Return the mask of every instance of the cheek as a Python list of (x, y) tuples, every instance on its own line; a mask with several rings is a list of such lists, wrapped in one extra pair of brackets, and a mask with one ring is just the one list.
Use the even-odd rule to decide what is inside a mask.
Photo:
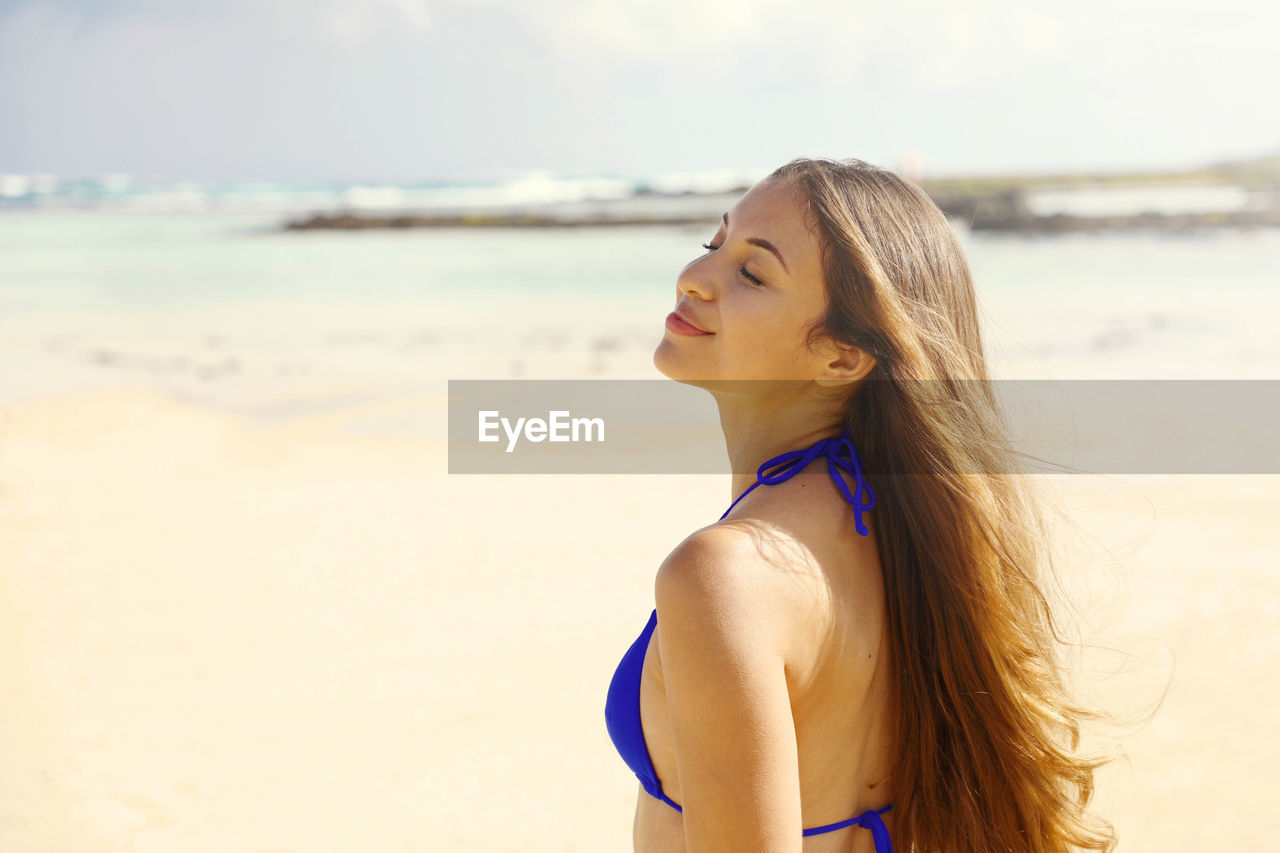
[(758, 299), (744, 301), (733, 307), (734, 316), (738, 327), (755, 336), (776, 335), (785, 325), (785, 312), (776, 300)]
[(752, 315), (748, 321), (757, 329), (759, 334), (774, 339), (779, 343), (790, 341), (797, 337), (801, 319), (785, 300), (762, 300), (751, 308)]
[(757, 305), (743, 308), (736, 312), (731, 326), (735, 331), (733, 338), (733, 348), (749, 360), (760, 360), (771, 364), (788, 363), (802, 360), (799, 351), (800, 327), (798, 319), (780, 310), (777, 305), (771, 305), (762, 301)]

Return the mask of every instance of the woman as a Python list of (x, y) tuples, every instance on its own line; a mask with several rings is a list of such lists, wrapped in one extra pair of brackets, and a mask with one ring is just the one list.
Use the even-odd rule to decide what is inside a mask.
[(1097, 764), (1075, 753), (1081, 709), (1068, 700), (1056, 662), (1053, 624), (1037, 578), (1045, 530), (1023, 479), (989, 474), (1017, 470), (987, 378), (972, 282), (963, 252), (943, 215), (923, 192), (888, 171), (859, 161), (799, 160), (784, 165), (749, 191), (725, 216), (704, 254), (687, 265), (677, 281), (677, 305), (653, 360), (664, 376), (711, 391), (719, 411), (733, 473), (730, 510), (680, 543), (656, 572), (654, 613), (614, 674), (605, 711), (610, 736), (642, 784), (634, 822), (634, 848), (642, 853), (736, 851), (1056, 851), (1113, 846), (1111, 828), (1085, 813)]

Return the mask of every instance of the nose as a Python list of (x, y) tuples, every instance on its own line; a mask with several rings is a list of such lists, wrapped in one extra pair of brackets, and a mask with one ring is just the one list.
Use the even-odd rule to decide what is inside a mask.
[(677, 278), (677, 297), (688, 295), (705, 300), (712, 298), (714, 290), (714, 282), (711, 276), (708, 266), (705, 262), (708, 256), (702, 256), (692, 261), (684, 267)]

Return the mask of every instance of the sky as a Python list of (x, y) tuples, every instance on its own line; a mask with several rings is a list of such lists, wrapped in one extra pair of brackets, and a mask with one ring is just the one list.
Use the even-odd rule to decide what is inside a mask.
[(1269, 91), (1280, 77), (1280, 5), (1270, 0), (1218, 0), (1193, 4), (1170, 0), (1075, 0), (1050, 4), (1024, 0), (616, 0), (24, 0), (0, 0), (0, 173), (85, 177), (116, 173), (200, 180), (431, 180), (537, 170), (627, 176), (724, 170), (766, 170), (797, 156), (856, 157), (893, 168), (916, 166), (925, 175), (1168, 168), (1280, 152), (1280, 114)]

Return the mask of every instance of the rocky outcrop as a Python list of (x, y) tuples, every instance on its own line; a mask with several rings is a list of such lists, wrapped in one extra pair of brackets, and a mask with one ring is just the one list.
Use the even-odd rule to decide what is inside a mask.
[(704, 224), (709, 220), (704, 216), (671, 217), (615, 217), (593, 216), (576, 218), (558, 217), (538, 213), (509, 214), (418, 215), (414, 214), (380, 215), (344, 212), (332, 214), (316, 214), (286, 223), (285, 230), (409, 228), (452, 228), (465, 227), (537, 228), (544, 227), (556, 228), (577, 227)]
[(1226, 227), (1242, 228), (1263, 227), (1280, 227), (1280, 206), (1232, 211), (1211, 211), (1176, 213), (1145, 211), (1134, 214), (1095, 216), (1082, 216), (1060, 213), (1039, 216), (1029, 208), (1025, 189), (1013, 188), (988, 194), (945, 196), (934, 197), (934, 201), (948, 217), (962, 221), (973, 231), (1058, 233), (1092, 231), (1136, 230), (1185, 231)]
[[(989, 185), (926, 190), (945, 215), (974, 231), (1028, 233), (1063, 233), (1087, 231), (1142, 230), (1177, 232), (1217, 228), (1241, 228), (1280, 227), (1280, 198), (1265, 206), (1239, 210), (1168, 213), (1150, 211), (1121, 215), (1083, 216), (1060, 213), (1043, 216), (1032, 211), (1027, 201), (1029, 189), (1024, 186), (993, 187)], [(589, 211), (548, 208), (542, 210), (435, 213), (359, 213), (348, 211), (315, 214), (286, 223), (286, 230), (421, 228), (562, 228), (653, 225), (713, 225), (720, 215), (706, 212), (714, 208), (697, 202), (712, 200), (712, 195), (691, 194), (686, 203), (660, 210), (638, 211), (635, 206), (626, 207), (624, 202), (600, 203)]]

